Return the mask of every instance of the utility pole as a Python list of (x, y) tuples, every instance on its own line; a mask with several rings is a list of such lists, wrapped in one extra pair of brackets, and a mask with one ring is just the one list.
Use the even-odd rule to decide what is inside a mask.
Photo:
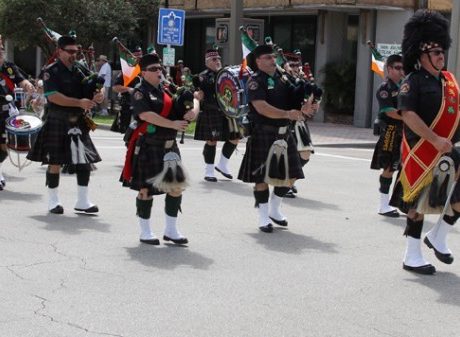
[(222, 60), (227, 64), (240, 64), (242, 57), (242, 48), (241, 44), (239, 28), (242, 24), (243, 12), (243, 1), (235, 0), (231, 2), (231, 13), (229, 25), (229, 60)]
[(453, 1), (453, 6), (451, 16), (450, 30), (450, 34), (452, 39), (452, 45), (449, 51), (448, 64), (448, 68), (455, 76), (458, 80), (460, 77), (460, 54), (458, 50), (459, 46), (460, 30), (460, 18), (459, 20), (460, 12), (460, 1)]

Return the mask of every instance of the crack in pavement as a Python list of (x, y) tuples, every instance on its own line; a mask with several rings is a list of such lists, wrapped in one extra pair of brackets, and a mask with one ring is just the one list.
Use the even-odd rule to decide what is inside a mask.
[(85, 331), (85, 332), (100, 335), (118, 337), (125, 337), (122, 335), (112, 333), (108, 333), (97, 331), (91, 330), (80, 325), (72, 322), (66, 322), (60, 321), (56, 319), (52, 316), (42, 311), (46, 311), (46, 303), (51, 301), (43, 297), (33, 294), (32, 296), (40, 300), (40, 308), (34, 310), (34, 314), (45, 318), (50, 320), (50, 321), (55, 323), (60, 324), (66, 325), (70, 327)]

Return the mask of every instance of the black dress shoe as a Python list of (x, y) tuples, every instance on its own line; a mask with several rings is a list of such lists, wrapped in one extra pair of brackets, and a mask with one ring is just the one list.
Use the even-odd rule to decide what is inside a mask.
[(268, 224), (264, 226), (260, 226), (259, 229), (263, 232), (268, 233), (272, 233), (273, 231), (273, 226), (272, 224)]
[(215, 177), (210, 177), (206, 176), (205, 178), (204, 176), (204, 180), (208, 181), (209, 182), (217, 182), (217, 178)]
[(425, 236), (424, 241), (425, 244), (430, 248), (434, 250), (435, 255), (437, 259), (446, 264), (453, 264), (451, 263), (455, 260), (454, 259), (453, 255), (448, 253), (446, 254), (439, 252), (432, 244), (429, 240), (427, 236)]
[(50, 213), (55, 214), (63, 214), (64, 212), (64, 210), (62, 206), (61, 205), (57, 205), (57, 206), (50, 210), (49, 211)]
[(82, 212), (90, 214), (91, 213), (97, 213), (99, 210), (97, 205), (94, 205), (86, 209), (76, 208), (74, 208), (75, 211)]
[(295, 194), (299, 193), (298, 192), (297, 188), (295, 188), (297, 187), (293, 185), (291, 188), (291, 191)]
[(159, 239), (155, 238), (153, 239), (140, 239), (140, 242), (143, 243), (151, 245), (160, 245), (160, 243)]
[(393, 210), (388, 212), (382, 213), (377, 213), (383, 216), (394, 218), (398, 218), (400, 215), (398, 211), (397, 210)]
[(429, 264), (421, 266), (415, 267), (408, 266), (403, 263), (403, 269), (409, 271), (420, 274), (429, 275), (431, 275), (435, 273), (436, 271), (435, 267), (433, 265)]
[(287, 227), (288, 225), (288, 221), (286, 219), (282, 220), (278, 220), (272, 217), (269, 217), (270, 219), (278, 225), (280, 226)]
[(163, 236), (163, 240), (168, 241), (172, 241), (173, 243), (183, 245), (188, 243), (188, 239), (184, 237), (185, 238), (174, 239), (169, 237), (165, 235)]
[(292, 190), (291, 189), (283, 196), (286, 198), (296, 198), (296, 197)]
[(233, 179), (233, 176), (231, 174), (227, 173), (224, 172), (217, 167), (215, 167), (215, 170), (222, 174), (225, 177), (229, 179)]

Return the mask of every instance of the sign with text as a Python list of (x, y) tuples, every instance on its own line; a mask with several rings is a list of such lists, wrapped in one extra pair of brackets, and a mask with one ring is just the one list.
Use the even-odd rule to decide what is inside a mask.
[(157, 43), (161, 45), (169, 45), (182, 46), (184, 38), (185, 14), (184, 10), (173, 9), (167, 8), (159, 8), (158, 26)]
[(169, 48), (165, 47), (164, 49), (163, 47), (163, 65), (166, 66), (174, 66), (175, 64), (175, 49), (173, 48)]
[(377, 49), (385, 59), (394, 54), (401, 54), (401, 44), (390, 44), (378, 43), (377, 45)]

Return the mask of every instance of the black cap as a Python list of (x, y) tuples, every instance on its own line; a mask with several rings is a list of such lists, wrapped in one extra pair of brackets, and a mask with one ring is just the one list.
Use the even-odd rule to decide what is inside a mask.
[(152, 64), (156, 64), (160, 63), (160, 58), (155, 54), (144, 54), (140, 60), (140, 65), (141, 69), (145, 69), (147, 67)]
[(69, 45), (76, 45), (76, 39), (70, 36), (61, 36), (58, 40), (58, 47), (62, 49)]
[(254, 54), (255, 58), (258, 58), (263, 55), (268, 54), (272, 54), (274, 53), (274, 49), (269, 45), (260, 45), (256, 47), (252, 52)]
[(392, 65), (399, 62), (402, 63), (402, 56), (398, 54), (393, 54), (389, 56), (386, 61), (386, 64), (391, 66)]

